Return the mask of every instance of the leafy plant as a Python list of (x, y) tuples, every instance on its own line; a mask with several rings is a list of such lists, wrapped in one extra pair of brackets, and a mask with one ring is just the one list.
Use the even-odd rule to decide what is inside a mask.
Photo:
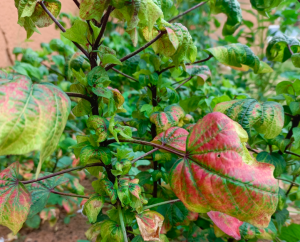
[[(175, 241), (184, 238), (189, 241), (222, 241), (267, 239), (276, 241), (287, 238), (298, 227), (293, 224), (288, 227), (289, 206), (300, 207), (299, 183), (300, 99), (300, 80), (278, 82), (276, 89), (276, 95), (263, 102), (249, 97), (242, 88), (237, 88), (213, 66), (218, 63), (249, 74), (268, 75), (273, 72), (274, 62), (290, 62), (299, 67), (299, 41), (286, 36), (273, 37), (265, 51), (270, 64), (259, 58), (249, 46), (238, 43), (227, 43), (217, 47), (194, 41), (193, 36), (199, 41), (199, 36), (181, 23), (172, 23), (182, 17), (189, 27), (188, 13), (209, 5), (212, 13), (224, 13), (228, 16), (222, 31), (225, 43), (243, 22), (240, 4), (235, 0), (201, 2), (178, 15), (180, 2), (143, 0), (134, 2), (101, 0), (74, 2), (80, 9), (80, 18), (59, 14), (61, 4), (58, 0), (32, 1), (14, 1), (18, 10), (19, 24), (26, 29), (28, 38), (36, 31), (53, 23), (62, 31), (61, 38), (42, 45), (42, 51), (15, 49), (14, 54), (23, 56), (8, 72), (0, 71), (0, 131), (0, 153), (5, 159), (0, 176), (0, 224), (8, 226), (16, 235), (26, 221), (27, 226), (37, 227), (41, 219), (55, 223), (57, 210), (53, 205), (60, 203), (70, 216), (80, 201), (83, 206), (83, 211), (92, 225), (85, 235), (89, 240), (104, 241)], [(29, 164), (26, 159), (14, 162), (15, 155), (27, 156), (30, 151), (36, 159), (35, 177), (26, 178), (20, 166)], [(78, 179), (70, 174), (78, 170), (83, 170), (94, 178), (92, 193), (86, 194)], [(266, 15), (279, 5), (279, 1), (250, 1), (253, 6), (261, 15)], [(123, 36), (112, 30), (116, 24), (110, 23), (110, 16), (118, 19), (124, 28)], [(279, 188), (277, 179), (290, 184), (286, 191)], [(63, 17), (70, 19), (71, 27), (66, 30)], [(50, 201), (53, 194), (60, 196), (60, 202)], [(48, 166), (55, 157), (54, 166)], [(149, 166), (145, 171), (141, 166)]]

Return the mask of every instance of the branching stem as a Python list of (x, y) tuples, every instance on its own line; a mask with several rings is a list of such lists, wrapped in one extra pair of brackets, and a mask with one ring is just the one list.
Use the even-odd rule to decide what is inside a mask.
[(122, 72), (117, 69), (116, 70), (113, 66), (111, 69), (116, 72), (120, 74), (121, 75), (122, 75), (127, 78), (136, 82), (140, 82), (138, 80)]
[(153, 153), (158, 150), (160, 149), (158, 148), (154, 148), (154, 149), (150, 151), (135, 159), (130, 162), (133, 164), (137, 161)]
[(179, 18), (192, 11), (198, 8), (206, 3), (207, 2), (202, 2), (198, 4), (189, 9), (178, 15), (168, 21), (170, 23)]
[(192, 79), (193, 76), (188, 77), (184, 82), (183, 82), (176, 87), (175, 90), (178, 89)]
[(175, 200), (171, 200), (155, 204), (147, 206), (144, 207), (143, 210), (149, 209), (154, 207), (162, 205), (167, 204), (178, 202), (181, 200), (179, 199), (173, 199)]
[[(62, 32), (66, 32), (66, 30), (64, 28), (52, 14), (47, 8), (44, 3), (43, 1), (41, 2), (39, 2), (39, 3), (43, 9), (54, 22), (61, 30)], [(81, 50), (83, 54), (87, 57), (89, 57), (88, 52), (81, 46), (77, 43), (73, 41), (72, 41), (77, 48)]]
[(52, 189), (49, 191), (54, 194), (57, 194), (63, 196), (77, 197), (80, 198), (89, 199), (89, 196), (80, 195), (71, 193), (67, 193), (55, 191), (56, 190)]
[(65, 93), (70, 97), (76, 97), (84, 99), (90, 102), (91, 104), (93, 101), (92, 97), (87, 96), (83, 94), (68, 92)]

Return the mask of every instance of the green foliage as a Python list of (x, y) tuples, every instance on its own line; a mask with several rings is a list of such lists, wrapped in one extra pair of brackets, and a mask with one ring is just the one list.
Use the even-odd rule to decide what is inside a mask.
[[(81, 205), (92, 227), (86, 232), (86, 239), (100, 241), (175, 241), (185, 239), (189, 241), (215, 241), (248, 240), (255, 241), (259, 239), (297, 241), (297, 226), (290, 224), (288, 207), (293, 206), (298, 210), (300, 202), (299, 181), (300, 167), (300, 109), (299, 40), (291, 36), (299, 30), (293, 26), (297, 23), (299, 6), (291, 1), (250, 0), (254, 10), (245, 10), (256, 18), (256, 23), (243, 19), (239, 0), (212, 0), (200, 3), (168, 0), (138, 0), (129, 2), (122, 0), (84, 0), (80, 2), (79, 17), (59, 13), (62, 4), (57, 0), (42, 1), (14, 0), (18, 13), (18, 23), (26, 29), (28, 38), (40, 28), (50, 25), (54, 17), (65, 29), (60, 38), (41, 45), (41, 50), (15, 48), (13, 52), (16, 58), (14, 65), (0, 72), (0, 170), (0, 223), (17, 233), (24, 224), (34, 229), (47, 220), (52, 226), (57, 222), (60, 208), (67, 212), (64, 220), (67, 224)], [(227, 19), (222, 28), (223, 36), (213, 41), (209, 36), (222, 25), (212, 14), (224, 13)], [(94, 189), (85, 189), (80, 183), (87, 175)], [(280, 23), (279, 30), (265, 28), (275, 22)], [(285, 184), (279, 189), (277, 179)], [(120, 21), (111, 21), (111, 16)], [(122, 30), (122, 35), (114, 30)]]

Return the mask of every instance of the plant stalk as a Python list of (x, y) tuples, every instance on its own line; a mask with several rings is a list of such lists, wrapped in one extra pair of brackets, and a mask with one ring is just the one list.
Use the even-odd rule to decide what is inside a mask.
[(83, 94), (68, 92), (64, 92), (70, 97), (76, 97), (84, 99), (88, 101), (92, 104), (93, 102), (93, 98), (85, 95)]
[(171, 200), (155, 204), (147, 206), (144, 207), (143, 210), (149, 209), (154, 207), (162, 205), (167, 204), (178, 202), (181, 200), (179, 199), (173, 199), (175, 200)]
[(128, 242), (126, 230), (124, 222), (123, 214), (122, 213), (122, 209), (120, 204), (119, 202), (117, 206), (118, 208), (118, 212), (121, 225), (122, 232), (124, 240), (124, 242)]
[(119, 73), (119, 74), (125, 76), (123, 77), (127, 77), (127, 78), (136, 82), (140, 82), (138, 80), (120, 71), (119, 70), (112, 67), (111, 69), (116, 72)]
[(178, 15), (168, 21), (170, 23), (186, 14), (198, 8), (206, 3), (207, 2), (202, 2), (198, 4), (189, 9)]
[(77, 197), (80, 198), (89, 199), (89, 196), (79, 195), (78, 194), (66, 193), (56, 191), (53, 189), (51, 189), (50, 192), (54, 194), (57, 194), (63, 196)]
[(154, 148), (154, 149), (137, 158), (131, 161), (132, 165), (133, 164), (137, 161), (153, 153), (158, 150), (160, 149), (158, 148)]

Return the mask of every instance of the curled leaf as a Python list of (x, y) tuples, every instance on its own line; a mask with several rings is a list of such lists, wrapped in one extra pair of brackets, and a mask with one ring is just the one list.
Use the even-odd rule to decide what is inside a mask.
[(236, 0), (210, 0), (209, 2), (211, 10), (212, 13), (216, 14), (223, 13), (227, 16), (227, 20), (223, 28), (222, 33), (224, 36), (228, 35), (232, 35), (235, 31), (241, 24), (242, 20), (242, 11), (239, 2)]
[(135, 216), (142, 236), (145, 241), (160, 241), (160, 231), (162, 227), (164, 218), (160, 213), (153, 211), (146, 211), (142, 213)]
[(211, 74), (210, 70), (207, 66), (203, 65), (205, 66), (188, 65), (187, 67), (186, 65), (186, 72), (191, 76), (195, 76), (199, 85), (204, 85), (205, 82), (210, 80), (211, 78)]
[(9, 228), (15, 235), (21, 229), (24, 222), (25, 222), (30, 211), (31, 198), (29, 193), (26, 189), (23, 184), (19, 182), (18, 178), (19, 174), (19, 163), (15, 162), (5, 169), (0, 172), (0, 224), (5, 226)]
[(276, 180), (273, 176), (273, 165), (258, 162), (251, 157), (244, 145), (247, 140), (247, 133), (235, 122), (222, 113), (215, 112), (207, 115), (197, 123), (191, 131), (187, 139), (187, 157), (176, 162), (171, 169), (170, 174), (170, 184), (174, 192), (190, 211), (197, 212), (219, 211), (259, 227), (267, 227), (270, 221), (270, 218), (276, 209), (278, 200), (278, 184)]
[(296, 38), (285, 36), (287, 35), (282, 35), (280, 36), (274, 36), (269, 42), (267, 47), (266, 52), (267, 59), (271, 61), (284, 62), (290, 58), (291, 58), (291, 53), (288, 47), (289, 45), (294, 54), (300, 52), (300, 42)]
[(268, 73), (273, 71), (271, 67), (264, 62), (260, 61), (259, 59), (252, 51), (248, 46), (239, 43), (237, 44), (232, 44), (208, 49), (205, 51), (212, 55), (221, 63), (225, 65), (229, 66), (234, 69), (242, 71), (248, 71), (251, 67), (256, 75), (257, 74), (264, 73)]

